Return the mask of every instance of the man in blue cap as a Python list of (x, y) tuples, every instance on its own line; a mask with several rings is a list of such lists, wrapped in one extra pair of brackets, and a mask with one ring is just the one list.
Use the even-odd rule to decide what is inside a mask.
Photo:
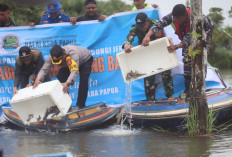
[(44, 14), (40, 22), (40, 24), (49, 24), (56, 23), (69, 22), (70, 20), (69, 16), (64, 14), (60, 12), (60, 10), (62, 6), (60, 2), (58, 1), (52, 1), (47, 4), (46, 10), (47, 14)]

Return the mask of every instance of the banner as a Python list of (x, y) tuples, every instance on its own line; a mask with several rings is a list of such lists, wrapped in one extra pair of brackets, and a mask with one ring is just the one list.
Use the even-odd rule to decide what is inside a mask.
[[(11, 99), (13, 95), (13, 88), (15, 76), (15, 63), (20, 47), (27, 46), (33, 49), (37, 49), (41, 51), (45, 60), (48, 58), (50, 50), (53, 46), (57, 44), (61, 46), (70, 45), (77, 45), (89, 49), (94, 58), (92, 68), (92, 72), (89, 79), (89, 88), (86, 106), (100, 102), (104, 102), (109, 105), (119, 105), (124, 103), (125, 99), (128, 95), (125, 90), (131, 86), (125, 84), (116, 58), (116, 54), (123, 51), (122, 46), (128, 34), (132, 24), (135, 24), (135, 17), (140, 12), (144, 12), (151, 18), (158, 20), (161, 16), (158, 10), (151, 8), (150, 8), (120, 13), (109, 16), (104, 22), (99, 22), (96, 20), (79, 22), (75, 25), (71, 25), (70, 23), (63, 23), (39, 25), (34, 26), (14, 27), (1, 28), (0, 31), (0, 106), (8, 103)], [(184, 89), (184, 85), (182, 55), (181, 49), (178, 49), (177, 54), (181, 65), (173, 69), (172, 69), (174, 88), (174, 96), (178, 97), (178, 96)], [(132, 101), (145, 100), (144, 85), (143, 79), (132, 82)], [(211, 87), (223, 87), (220, 80), (212, 69), (208, 69), (207, 79)], [(79, 76), (73, 85), (69, 86), (69, 94), (73, 101), (72, 106), (76, 106), (79, 84)], [(166, 36), (171, 37), (174, 44), (178, 44), (180, 42), (171, 26), (169, 26), (164, 29)], [(156, 93), (156, 98), (165, 97), (164, 90), (162, 86), (162, 79), (157, 74), (158, 85)], [(51, 67), (50, 74), (52, 80), (56, 79), (57, 70)], [(132, 45), (134, 46), (138, 45), (137, 38)]]
[[(89, 79), (89, 87), (88, 96), (86, 104), (87, 106), (99, 102), (104, 102), (109, 105), (124, 104), (126, 85), (123, 80), (119, 66), (116, 58), (116, 54), (122, 51), (122, 45), (124, 42), (132, 24), (135, 24), (135, 17), (140, 12), (145, 12), (149, 18), (153, 18), (159, 20), (158, 10), (149, 9), (120, 13), (110, 16), (104, 22), (92, 21), (86, 21), (80, 22), (75, 25), (73, 25), (66, 23), (39, 25), (32, 27), (28, 26), (20, 27), (0, 28), (0, 33), (0, 100), (0, 105), (8, 103), (13, 95), (13, 88), (15, 76), (14, 72), (15, 70), (15, 63), (20, 47), (27, 46), (33, 49), (37, 49), (41, 51), (45, 60), (48, 58), (50, 49), (57, 44), (61, 46), (70, 45), (76, 45), (88, 48), (94, 57), (94, 61), (92, 67), (92, 72)], [(132, 89), (133, 92), (132, 97), (132, 101), (145, 99), (143, 79), (133, 82)], [(72, 105), (75, 106), (76, 103), (79, 85), (79, 79), (78, 77), (73, 86), (69, 86), (69, 94), (73, 101)], [(57, 71), (52, 68), (50, 72), (51, 79), (56, 79)], [(137, 45), (136, 40), (133, 45)]]

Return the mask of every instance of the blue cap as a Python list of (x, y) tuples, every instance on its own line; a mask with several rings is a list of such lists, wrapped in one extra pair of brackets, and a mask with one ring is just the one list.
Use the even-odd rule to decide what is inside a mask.
[(58, 12), (61, 8), (62, 6), (60, 2), (58, 1), (51, 1), (53, 2), (49, 2), (47, 5), (46, 10), (48, 13), (54, 13)]

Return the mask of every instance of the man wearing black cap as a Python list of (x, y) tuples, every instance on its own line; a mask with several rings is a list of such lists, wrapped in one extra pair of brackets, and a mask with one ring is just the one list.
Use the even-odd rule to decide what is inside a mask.
[(0, 27), (12, 27), (17, 26), (10, 17), (9, 18), (10, 13), (8, 5), (4, 4), (0, 4)]
[[(21, 88), (24, 88), (28, 85), (29, 86), (33, 84), (35, 79), (36, 79), (38, 73), (42, 67), (44, 63), (43, 56), (42, 58), (42, 53), (38, 50), (35, 49), (33, 50), (26, 46), (22, 46), (19, 51), (19, 55), (16, 59), (15, 68), (15, 77), (13, 95), (14, 95), (17, 93), (19, 85), (21, 85)], [(48, 81), (50, 80), (49, 75), (46, 75), (43, 80), (43, 82)], [(29, 82), (29, 78), (32, 74), (32, 80), (30, 84), (28, 84)]]
[[(184, 94), (185, 93), (187, 97), (189, 97), (189, 93), (191, 80), (191, 57), (188, 53), (191, 39), (190, 36), (190, 8), (186, 8), (183, 4), (179, 4), (175, 5), (172, 11), (172, 12), (165, 16), (159, 21), (153, 25), (153, 26), (150, 30), (146, 35), (143, 40), (142, 43), (143, 46), (148, 46), (152, 36), (156, 33), (161, 30), (165, 27), (173, 23), (173, 27), (175, 27), (175, 32), (178, 36), (181, 41), (180, 43), (176, 45), (170, 44), (167, 48), (169, 52), (172, 52), (180, 48), (182, 48), (182, 52), (184, 67), (185, 88)], [(206, 33), (206, 43), (205, 48), (208, 52), (209, 50), (210, 42), (211, 40), (214, 27), (213, 23), (205, 16), (203, 16), (204, 20), (203, 23), (203, 27)]]
[(85, 107), (86, 97), (87, 99), (88, 87), (88, 79), (90, 75), (91, 71), (91, 67), (93, 60), (93, 58), (88, 49), (81, 47), (73, 45), (69, 45), (61, 47), (62, 46), (56, 45), (50, 50), (50, 56), (46, 61), (44, 65), (40, 71), (36, 79), (34, 86), (35, 89), (41, 82), (45, 76), (49, 71), (51, 66), (54, 65), (54, 66), (58, 66), (60, 69), (57, 76), (58, 80), (62, 83), (64, 93), (68, 93), (68, 86), (72, 85), (74, 82), (77, 76), (80, 75), (80, 80), (79, 85), (77, 105), (80, 109), (84, 107)]
[(55, 0), (53, 1), (48, 3), (46, 8), (46, 12), (49, 14), (44, 14), (40, 22), (40, 24), (47, 24), (56, 23), (69, 22), (70, 20), (69, 16), (64, 14), (60, 12), (60, 10), (62, 6), (60, 2)]
[(85, 3), (85, 15), (83, 15), (77, 18), (77, 22), (81, 21), (85, 21), (94, 20), (104, 21), (107, 16), (105, 15), (100, 15), (97, 11), (97, 5), (95, 0), (86, 0)]
[[(153, 19), (149, 19), (145, 13), (139, 13), (136, 17), (135, 22), (136, 20), (136, 24), (132, 25), (126, 40), (123, 45), (124, 50), (126, 53), (130, 53), (131, 51), (132, 45), (131, 45), (134, 40), (134, 39), (137, 35), (138, 39), (138, 43), (141, 44), (145, 36), (150, 29), (156, 22), (157, 21)], [(144, 78), (144, 82), (146, 99), (150, 101), (154, 101), (155, 99), (155, 91), (156, 87), (155, 82), (155, 75), (154, 75)], [(171, 100), (173, 99), (172, 94), (173, 96), (173, 84), (170, 70), (168, 70), (163, 72), (162, 71), (162, 75), (165, 92), (166, 96)], [(154, 40), (163, 37), (164, 35), (163, 31), (162, 30), (158, 32), (151, 37), (151, 40)]]

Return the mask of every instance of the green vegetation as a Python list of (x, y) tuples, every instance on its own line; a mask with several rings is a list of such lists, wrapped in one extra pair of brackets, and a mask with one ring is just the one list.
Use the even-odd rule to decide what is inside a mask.
[(185, 126), (187, 130), (187, 135), (190, 136), (195, 136), (199, 135), (199, 125), (197, 115), (198, 109), (198, 105), (196, 103), (196, 101), (191, 103), (188, 105), (192, 107), (190, 111), (189, 109), (189, 114), (187, 114), (184, 120), (185, 124), (186, 122)]
[[(199, 124), (197, 115), (198, 109), (198, 105), (196, 99), (195, 101), (193, 100), (190, 104), (191, 110), (189, 110), (189, 115), (188, 113), (184, 120), (185, 125), (185, 129), (187, 129), (187, 133), (185, 133), (189, 136), (195, 136), (199, 135), (200, 131), (199, 130)], [(217, 131), (215, 123), (216, 123), (216, 118), (218, 114), (214, 112), (213, 111), (211, 107), (207, 116), (207, 123), (206, 134), (209, 135), (216, 131)]]
[(227, 27), (224, 29), (219, 27), (218, 28), (216, 24), (215, 27), (213, 34), (212, 41), (210, 46), (210, 50), (208, 56), (209, 63), (213, 66), (218, 68), (221, 69), (231, 69), (232, 67), (232, 36), (231, 38), (232, 31), (232, 27)]
[(209, 112), (207, 116), (207, 126), (206, 133), (209, 134), (214, 133), (212, 132), (216, 131), (215, 126), (216, 118), (218, 115), (218, 114), (213, 112), (212, 108), (208, 110), (210, 111)]
[[(46, 5), (50, 0), (29, 0), (31, 1), (23, 0), (19, 1), (5, 0), (0, 0), (0, 3), (4, 3), (9, 5), (11, 10), (11, 15), (10, 15), (13, 19), (14, 22), (21, 26), (30, 24), (28, 23), (30, 22), (34, 22), (39, 25), (42, 16), (45, 12)], [(120, 0), (111, 0), (107, 1), (97, 1), (98, 11), (101, 14), (107, 15), (107, 16), (120, 12), (128, 11), (132, 9), (132, 5), (129, 5)], [(85, 0), (60, 0), (62, 7), (61, 11), (71, 17), (77, 17), (84, 14), (85, 12), (85, 5), (84, 7)]]
[[(223, 28), (222, 26), (224, 18), (222, 15), (223, 9), (219, 8), (211, 8), (208, 17), (213, 21), (215, 28), (214, 30), (212, 39), (208, 56), (208, 60), (211, 65), (220, 69), (231, 69), (232, 67), (232, 27), (226, 26), (228, 27)], [(232, 6), (231, 9), (229, 12), (229, 17), (232, 17)]]

